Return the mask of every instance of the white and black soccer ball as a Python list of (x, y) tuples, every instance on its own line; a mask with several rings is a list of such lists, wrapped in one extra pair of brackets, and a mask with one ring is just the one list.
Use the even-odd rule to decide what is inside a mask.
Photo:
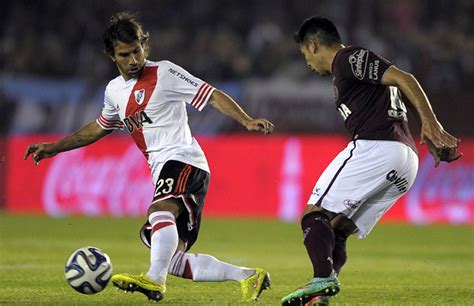
[(99, 249), (94, 247), (88, 246), (79, 249), (73, 252), (68, 259), (65, 268), (65, 276), (67, 281), (72, 288), (77, 291), (84, 294), (94, 294), (103, 290), (107, 285), (112, 275), (112, 264), (108, 255)]

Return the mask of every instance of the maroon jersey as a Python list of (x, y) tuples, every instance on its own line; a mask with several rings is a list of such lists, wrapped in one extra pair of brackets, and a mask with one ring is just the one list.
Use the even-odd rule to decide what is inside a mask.
[(390, 140), (399, 141), (407, 144), (416, 151), (413, 139), (409, 130), (405, 105), (402, 101), (398, 87), (381, 85), (382, 76), (392, 63), (367, 49), (355, 46), (349, 46), (338, 51), (332, 63), (332, 71), (335, 94), (336, 105), (344, 120), (347, 128), (352, 135), (352, 139)]

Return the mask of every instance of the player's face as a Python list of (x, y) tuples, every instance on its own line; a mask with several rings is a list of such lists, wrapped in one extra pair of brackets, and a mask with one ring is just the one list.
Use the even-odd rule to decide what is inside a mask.
[(322, 52), (318, 52), (318, 48), (317, 47), (312, 41), (309, 42), (305, 44), (304, 43), (300, 44), (300, 51), (304, 56), (308, 67), (312, 70), (317, 73), (321, 76), (323, 76), (327, 74), (322, 67), (321, 63), (320, 54)]
[(123, 77), (127, 80), (133, 78), (137, 78), (140, 74), (144, 66), (145, 62), (145, 52), (142, 44), (138, 41), (131, 43), (126, 43), (119, 41), (117, 41), (114, 46), (114, 54), (112, 59), (116, 64), (119, 70)]

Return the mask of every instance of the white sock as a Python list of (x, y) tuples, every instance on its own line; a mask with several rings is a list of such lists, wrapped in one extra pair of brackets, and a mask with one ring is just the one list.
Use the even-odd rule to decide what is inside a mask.
[(165, 284), (166, 282), (167, 272), (172, 258), (178, 246), (178, 234), (174, 216), (171, 212), (163, 211), (158, 211), (149, 215), (149, 222), (152, 226), (152, 230), (150, 256), (150, 267), (147, 276), (161, 284)]
[(204, 254), (185, 253), (178, 251), (173, 257), (170, 264), (168, 273), (179, 277), (191, 279), (198, 282), (201, 281), (215, 282), (231, 280), (240, 282), (247, 278), (255, 273), (255, 269), (251, 269), (232, 265), (221, 261), (212, 256)]

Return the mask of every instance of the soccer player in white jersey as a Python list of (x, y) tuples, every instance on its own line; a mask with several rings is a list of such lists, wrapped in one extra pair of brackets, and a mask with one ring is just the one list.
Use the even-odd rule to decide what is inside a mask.
[[(325, 17), (314, 17), (306, 19), (294, 36), (309, 68), (320, 75), (332, 75), (335, 95), (335, 103), (352, 138), (348, 145), (329, 165), (318, 180), (302, 215), (301, 224), (305, 246), (313, 267), (313, 279), (281, 299), (282, 305), (304, 305), (328, 304), (328, 296), (339, 293), (338, 275), (346, 261), (346, 238), (357, 231), (359, 238), (365, 238), (383, 215), (413, 185), (418, 167), (418, 159), (415, 145), (408, 127), (407, 110), (398, 91), (403, 92), (421, 120), (421, 140), (429, 143), (437, 166), (440, 160), (449, 162), (458, 159), (462, 154), (456, 151), (459, 140), (447, 133), (437, 119), (423, 90), (412, 75), (401, 70), (390, 62), (371, 51), (358, 46), (344, 46), (334, 24)], [(440, 155), (446, 150), (450, 152), (446, 157)]]
[(103, 110), (98, 119), (91, 122), (69, 136), (52, 143), (36, 143), (28, 146), (25, 159), (31, 154), (36, 165), (44, 158), (50, 158), (59, 153), (88, 145), (121, 128), (127, 129), (146, 158), (152, 173), (155, 189), (153, 200), (148, 210), (148, 222), (141, 230), (142, 239), (150, 248), (150, 266), (148, 271), (139, 275), (117, 274), (112, 277), (112, 284), (126, 291), (139, 291), (155, 302), (161, 300), (166, 290), (167, 274), (199, 281), (223, 281), (232, 280), (240, 282), (244, 301), (255, 301), (262, 291), (271, 285), (269, 275), (265, 270), (258, 268), (254, 269), (236, 266), (217, 260), (214, 256), (186, 253), (197, 239), (203, 206), (209, 183), (209, 168), (204, 154), (198, 143), (192, 136), (187, 122), (186, 103), (200, 111), (208, 104), (237, 121), (250, 131), (272, 133), (274, 125), (264, 118), (255, 119), (246, 114), (234, 100), (211, 85), (192, 75), (182, 68), (168, 61), (151, 62), (146, 59), (148, 54), (148, 36), (134, 15), (127, 12), (121, 12), (112, 16), (103, 37), (106, 53), (115, 63), (121, 74), (106, 86)]

